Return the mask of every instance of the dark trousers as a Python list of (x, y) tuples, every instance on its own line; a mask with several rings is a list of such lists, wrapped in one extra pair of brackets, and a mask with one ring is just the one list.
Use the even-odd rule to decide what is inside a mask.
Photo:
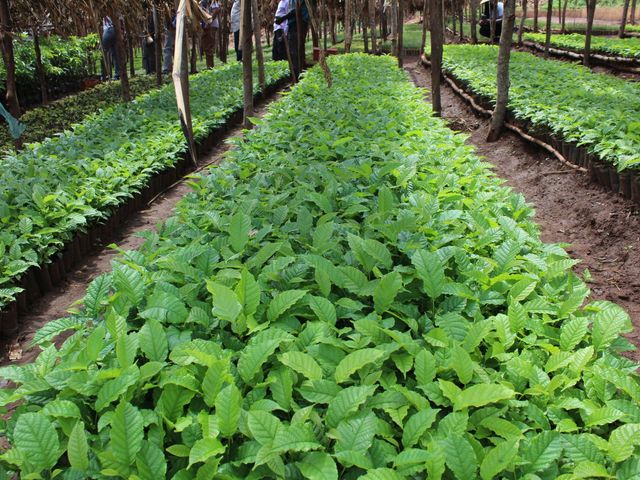
[(275, 61), (283, 60), (287, 60), (286, 47), (285, 43), (287, 39), (282, 29), (275, 31), (272, 50), (272, 59)]
[(239, 30), (234, 32), (233, 31), (234, 39), (234, 48), (236, 53), (236, 57), (237, 61), (242, 61), (242, 51), (239, 44), (240, 39), (239, 38)]
[(119, 79), (119, 64), (116, 52), (116, 33), (114, 27), (109, 27), (104, 30), (103, 35), (103, 47), (105, 50), (106, 54), (110, 59), (111, 64), (114, 66), (115, 72), (115, 77)]
[(289, 24), (288, 37), (289, 48), (294, 70), (296, 76), (299, 76), (301, 72), (301, 68), (304, 68), (305, 59), (304, 58), (304, 48), (308, 28), (308, 24), (302, 22), (300, 44), (301, 48), (300, 53), (298, 47), (298, 36), (296, 24)]

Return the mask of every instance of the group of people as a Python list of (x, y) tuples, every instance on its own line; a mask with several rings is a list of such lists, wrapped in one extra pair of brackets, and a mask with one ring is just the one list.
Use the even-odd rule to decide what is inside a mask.
[[(273, 60), (290, 60), (297, 75), (304, 60), (301, 56), (301, 48), (306, 40), (309, 23), (309, 14), (305, 0), (279, 0), (274, 21), (274, 37), (272, 53)], [(202, 22), (202, 35), (201, 48), (206, 60), (206, 68), (213, 68), (215, 48), (220, 33), (220, 4), (218, 0), (200, 0), (200, 8), (211, 16), (211, 21)], [(163, 51), (162, 73), (169, 74), (173, 67), (173, 59), (176, 24), (176, 11), (166, 11), (165, 36)], [(120, 77), (120, 67), (116, 51), (116, 32), (112, 19), (104, 16), (102, 40), (104, 50), (115, 69), (115, 80)], [(157, 67), (155, 57), (155, 32), (152, 15), (149, 17), (148, 33), (144, 35), (142, 40), (143, 66), (147, 74), (155, 73)], [(230, 30), (233, 35), (235, 52), (237, 61), (242, 61), (242, 51), (240, 43), (241, 13), (241, 0), (234, 0), (230, 14)], [(296, 24), (300, 19), (300, 25)]]

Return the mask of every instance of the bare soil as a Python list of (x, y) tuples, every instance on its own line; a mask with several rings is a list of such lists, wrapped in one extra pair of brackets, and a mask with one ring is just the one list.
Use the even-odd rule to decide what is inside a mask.
[[(50, 321), (66, 316), (70, 307), (82, 299), (90, 282), (98, 276), (111, 270), (111, 263), (119, 254), (117, 250), (107, 246), (115, 244), (119, 249), (132, 250), (138, 248), (144, 241), (138, 234), (154, 228), (172, 216), (174, 208), (180, 199), (190, 192), (190, 188), (184, 179), (153, 200), (152, 204), (129, 219), (107, 245), (100, 246), (80, 263), (74, 272), (67, 275), (67, 281), (61, 286), (49, 292), (33, 305), (30, 313), (20, 316), (20, 330), (14, 337), (0, 340), (0, 366), (10, 364), (23, 364), (33, 361), (40, 352), (40, 348), (32, 348), (30, 344), (36, 331)], [(221, 141), (206, 155), (198, 160), (203, 170), (205, 166), (219, 163), (232, 146), (225, 140), (242, 135), (243, 130), (240, 125), (229, 131)], [(273, 96), (257, 106), (255, 116), (262, 117), (266, 111), (266, 105), (276, 97)]]
[[(612, 301), (624, 307), (630, 314), (635, 330), (626, 336), (636, 347), (640, 345), (640, 214), (631, 202), (590, 182), (588, 176), (565, 167), (547, 152), (509, 131), (496, 143), (487, 143), (488, 118), (478, 116), (446, 83), (441, 90), (444, 118), (452, 128), (468, 135), (468, 143), (494, 167), (495, 173), (506, 181), (506, 185), (523, 194), (528, 202), (536, 208), (535, 219), (540, 226), (542, 238), (545, 242), (569, 244), (568, 251), (572, 257), (582, 261), (576, 269), (580, 272), (588, 268), (592, 278), (589, 282), (593, 298)], [(417, 86), (431, 88), (430, 72), (414, 57), (405, 59), (405, 69)], [(627, 355), (640, 362), (640, 351), (634, 351)]]

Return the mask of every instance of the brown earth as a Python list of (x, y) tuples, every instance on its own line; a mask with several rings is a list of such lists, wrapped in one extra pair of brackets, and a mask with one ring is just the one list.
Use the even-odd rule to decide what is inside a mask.
[[(33, 361), (39, 353), (39, 348), (32, 348), (30, 344), (36, 331), (48, 322), (65, 316), (72, 305), (82, 299), (89, 284), (96, 277), (111, 270), (111, 263), (119, 254), (117, 250), (105, 245), (99, 247), (79, 264), (73, 273), (69, 274), (66, 282), (61, 286), (49, 292), (32, 306), (30, 313), (20, 316), (21, 325), (19, 331), (13, 338), (3, 339), (0, 344), (0, 366), (10, 364), (23, 364)], [(172, 215), (174, 208), (180, 199), (192, 190), (183, 180), (155, 199), (149, 207), (136, 214), (126, 222), (111, 240), (110, 244), (115, 244), (118, 248), (129, 250), (138, 248), (144, 241), (139, 235), (141, 232), (153, 229)], [(201, 166), (219, 163), (231, 146), (225, 140), (242, 135), (243, 127), (237, 126), (229, 131), (221, 141), (207, 154), (198, 160)], [(276, 97), (273, 96), (257, 106), (255, 116), (262, 117), (266, 111), (266, 105)]]
[[(570, 244), (567, 249), (572, 257), (581, 260), (577, 271), (588, 269), (593, 278), (588, 282), (593, 298), (612, 301), (624, 307), (630, 314), (635, 330), (626, 336), (636, 347), (640, 345), (640, 214), (632, 203), (591, 183), (587, 175), (567, 168), (545, 151), (510, 132), (505, 133), (499, 141), (490, 144), (485, 141), (489, 119), (476, 115), (462, 98), (447, 85), (442, 88), (443, 117), (453, 129), (469, 134), (468, 143), (494, 167), (495, 173), (506, 181), (506, 185), (523, 194), (528, 202), (536, 208), (535, 219), (540, 226), (542, 238), (545, 242)], [(405, 69), (418, 86), (431, 88), (430, 72), (414, 57), (405, 60)], [(628, 355), (640, 362), (640, 350)]]

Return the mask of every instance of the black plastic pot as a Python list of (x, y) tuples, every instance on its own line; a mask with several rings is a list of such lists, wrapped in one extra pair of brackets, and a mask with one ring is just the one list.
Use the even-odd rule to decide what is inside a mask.
[(5, 337), (14, 335), (18, 330), (19, 325), (18, 320), (18, 304), (16, 300), (0, 310), (0, 334)]
[(611, 190), (615, 193), (618, 193), (620, 190), (620, 179), (619, 174), (616, 168), (611, 166), (609, 168), (610, 186)]

